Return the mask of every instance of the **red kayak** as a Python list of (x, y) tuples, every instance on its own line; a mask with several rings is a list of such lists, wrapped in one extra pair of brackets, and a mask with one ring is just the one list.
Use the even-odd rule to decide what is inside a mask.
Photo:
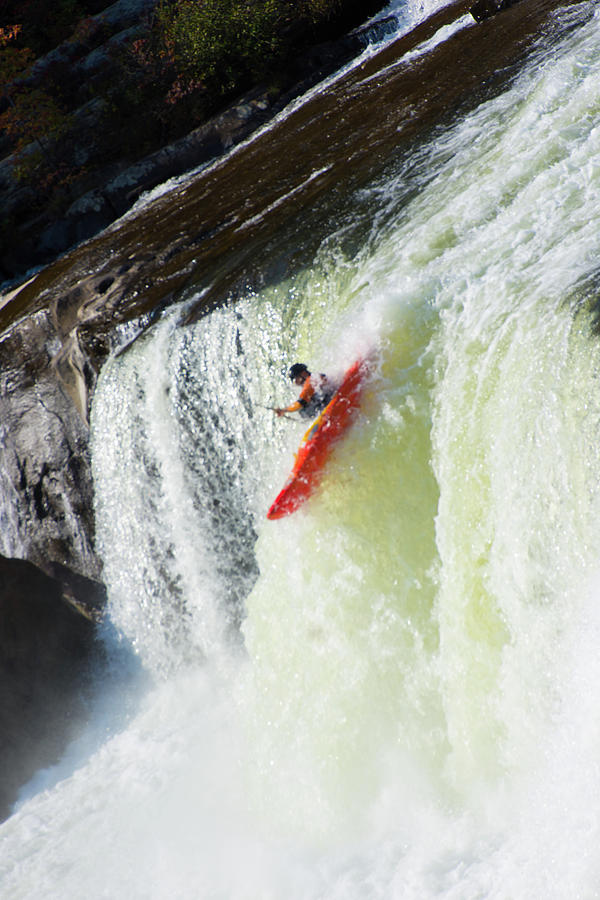
[(340, 386), (331, 400), (305, 435), (296, 455), (295, 464), (284, 486), (267, 513), (268, 519), (279, 519), (294, 512), (308, 499), (320, 482), (324, 466), (331, 453), (334, 444), (349, 426), (360, 404), (362, 392), (369, 365), (365, 359), (360, 359), (351, 366), (346, 373)]

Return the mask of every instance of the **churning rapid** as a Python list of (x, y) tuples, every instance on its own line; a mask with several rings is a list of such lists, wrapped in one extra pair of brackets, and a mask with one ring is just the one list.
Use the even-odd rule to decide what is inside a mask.
[[(486, 103), (355, 196), (308, 267), (184, 328), (176, 308), (103, 370), (93, 408), (93, 450), (99, 542), (111, 599), (105, 639), (114, 657), (113, 678), (97, 699), (92, 725), (55, 769), (38, 775), (1, 831), (1, 893), (9, 898), (226, 898), (230, 900), (331, 900), (597, 897), (600, 883), (600, 719), (596, 694), (600, 675), (600, 355), (595, 302), (600, 240), (600, 23), (597, 15), (523, 73), (504, 94)], [(274, 417), (267, 407), (292, 401), (284, 370), (296, 359), (335, 375), (372, 347), (378, 360), (356, 423), (335, 453), (320, 490), (303, 510), (283, 521), (267, 522), (265, 512), (286, 477), (304, 426)]]

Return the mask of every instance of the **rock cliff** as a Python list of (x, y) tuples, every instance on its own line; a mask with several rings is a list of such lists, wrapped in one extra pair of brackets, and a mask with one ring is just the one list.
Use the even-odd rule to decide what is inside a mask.
[(94, 612), (100, 609), (104, 600), (102, 586), (85, 578), (75, 577), (67, 570), (57, 567), (55, 577), (46, 574), (28, 561), (0, 557), (0, 820), (8, 815), (19, 786), (32, 776), (37, 769), (57, 761), (70, 738), (77, 732), (85, 718), (87, 697), (90, 689), (91, 665), (95, 655), (101, 652), (96, 642), (93, 621)]

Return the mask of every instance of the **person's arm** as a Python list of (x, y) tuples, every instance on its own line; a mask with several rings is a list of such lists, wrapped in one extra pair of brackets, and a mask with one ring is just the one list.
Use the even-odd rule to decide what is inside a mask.
[(297, 411), (301, 409), (303, 405), (300, 401), (297, 401), (286, 407), (280, 408), (275, 408), (274, 410), (278, 417), (279, 417), (287, 413), (292, 413)]
[(303, 387), (298, 400), (286, 407), (282, 408), (275, 408), (275, 413), (279, 417), (287, 413), (292, 413), (298, 411), (303, 408), (309, 403), (315, 392), (309, 377)]

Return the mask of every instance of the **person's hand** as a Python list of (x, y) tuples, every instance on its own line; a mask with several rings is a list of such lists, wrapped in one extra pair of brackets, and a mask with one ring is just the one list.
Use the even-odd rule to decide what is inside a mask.
[(285, 408), (275, 408), (274, 411), (278, 417), (280, 417), (285, 414), (286, 410)]

